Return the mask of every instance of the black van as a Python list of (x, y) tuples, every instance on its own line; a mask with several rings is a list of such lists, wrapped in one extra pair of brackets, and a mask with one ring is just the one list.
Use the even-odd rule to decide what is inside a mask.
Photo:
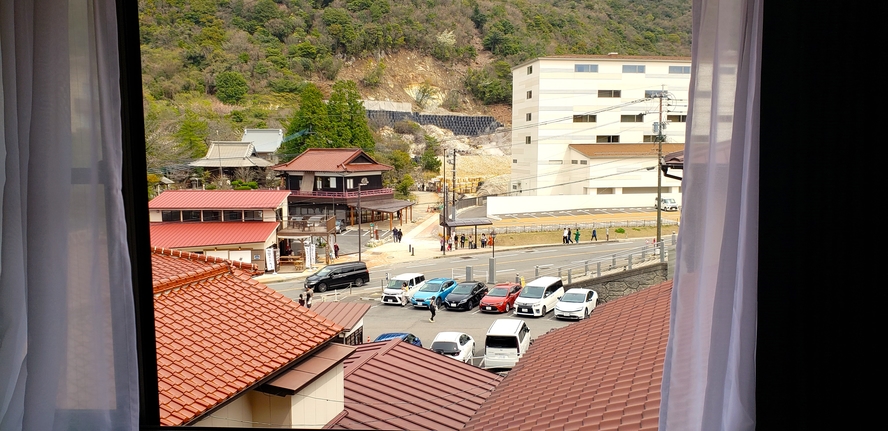
[(306, 278), (305, 287), (311, 288), (316, 292), (324, 292), (329, 288), (334, 288), (345, 287), (351, 284), (356, 287), (362, 286), (370, 280), (369, 272), (364, 262), (351, 262), (347, 263), (340, 263), (328, 265), (316, 273)]

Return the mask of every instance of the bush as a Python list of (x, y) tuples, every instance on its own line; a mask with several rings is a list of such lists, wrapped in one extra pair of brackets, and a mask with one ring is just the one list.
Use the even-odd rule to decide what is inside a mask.
[(247, 93), (248, 89), (247, 80), (238, 72), (230, 71), (220, 73), (215, 77), (216, 94), (217, 98), (224, 103), (229, 104), (235, 104), (241, 102)]
[(621, 228), (616, 228), (614, 233), (623, 234), (626, 232), (625, 229)]
[(384, 62), (380, 60), (379, 63), (371, 64), (370, 68), (365, 76), (360, 80), (364, 85), (368, 87), (374, 88), (378, 87), (381, 82), (382, 77), (385, 70), (386, 66)]

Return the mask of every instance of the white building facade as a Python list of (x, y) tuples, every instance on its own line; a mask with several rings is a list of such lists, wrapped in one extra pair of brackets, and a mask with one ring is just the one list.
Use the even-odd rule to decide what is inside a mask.
[[(510, 187), (511, 196), (610, 195), (632, 195), (630, 201), (654, 203), (657, 187), (656, 150), (652, 153), (640, 147), (656, 147), (658, 133), (654, 127), (660, 122), (661, 100), (664, 142), (672, 147), (684, 143), (690, 71), (690, 57), (653, 57), (603, 55), (599, 56), (558, 56), (535, 58), (512, 68), (513, 89), (512, 122), (512, 157)], [(577, 151), (577, 145), (601, 145), (624, 144), (649, 144), (636, 147), (622, 157), (619, 151)], [(680, 181), (663, 177), (663, 193), (679, 194)]]

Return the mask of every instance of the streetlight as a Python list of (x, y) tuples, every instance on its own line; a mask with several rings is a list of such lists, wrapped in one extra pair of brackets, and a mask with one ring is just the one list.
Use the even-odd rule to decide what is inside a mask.
[(363, 177), (358, 185), (358, 248), (359, 262), (362, 261), (361, 254), (361, 238), (362, 234), (361, 227), (362, 220), (361, 203), (361, 187), (368, 185), (367, 177)]
[(495, 239), (497, 235), (496, 231), (494, 230), (492, 231), (491, 231), (489, 236), (490, 236), (492, 244), (492, 257), (495, 258), (495, 243), (496, 243)]

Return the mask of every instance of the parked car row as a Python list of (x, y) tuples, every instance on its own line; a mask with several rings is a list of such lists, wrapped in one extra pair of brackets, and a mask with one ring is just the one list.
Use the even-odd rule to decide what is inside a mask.
[[(485, 283), (478, 281), (467, 281), (460, 283), (450, 278), (437, 278), (426, 280), (423, 274), (416, 273), (405, 273), (393, 277), (384, 289), (381, 301), (385, 304), (400, 305), (405, 294), (413, 307), (427, 308), (433, 299), (439, 308), (469, 311), (478, 306), (481, 312), (507, 313), (513, 310), (516, 316), (523, 315), (541, 317), (553, 311), (556, 318), (581, 320), (589, 317), (597, 305), (599, 295), (594, 290), (583, 288), (572, 288), (566, 294), (560, 277), (541, 277), (528, 283), (523, 287), (518, 283), (499, 283), (489, 289)], [(403, 291), (406, 283), (407, 291)]]

